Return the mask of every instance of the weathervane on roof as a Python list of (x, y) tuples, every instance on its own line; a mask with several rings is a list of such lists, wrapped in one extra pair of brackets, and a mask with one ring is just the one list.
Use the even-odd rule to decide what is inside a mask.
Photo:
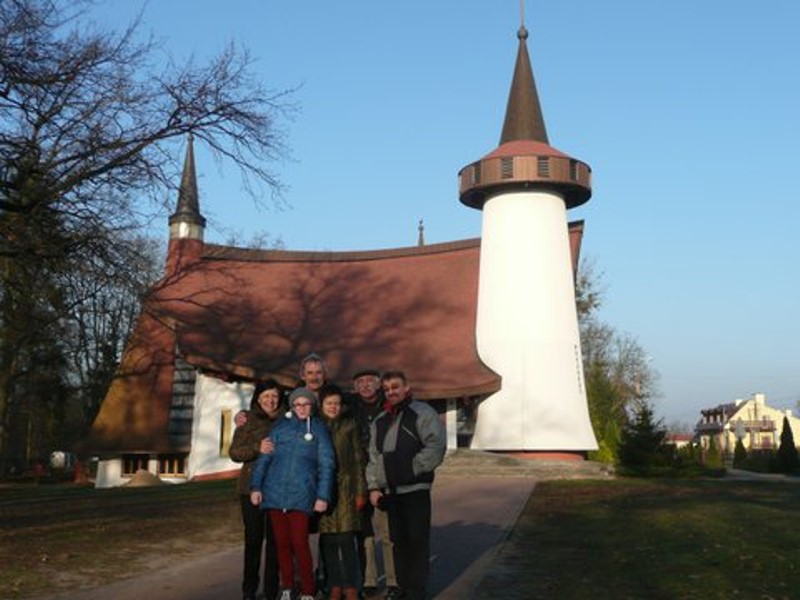
[(424, 246), (425, 244), (424, 233), (424, 223), (422, 218), (419, 219), (418, 228), (418, 246)]

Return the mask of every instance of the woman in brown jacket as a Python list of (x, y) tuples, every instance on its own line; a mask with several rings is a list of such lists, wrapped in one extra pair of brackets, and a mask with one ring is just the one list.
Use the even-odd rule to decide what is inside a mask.
[(333, 600), (357, 600), (360, 575), (357, 534), (361, 526), (360, 511), (365, 507), (367, 494), (365, 475), (366, 458), (361, 445), (359, 426), (353, 417), (342, 412), (343, 393), (335, 385), (324, 385), (319, 393), (322, 420), (329, 426), (336, 456), (337, 474), (334, 501), (331, 508), (319, 519), (320, 543), (329, 598)]
[(264, 598), (271, 600), (277, 596), (279, 590), (277, 552), (270, 522), (266, 512), (250, 502), (250, 482), (253, 463), (262, 451), (267, 453), (270, 449), (265, 439), (283, 412), (282, 393), (278, 384), (273, 379), (257, 385), (253, 393), (250, 409), (246, 422), (235, 430), (229, 453), (232, 460), (243, 463), (239, 477), (238, 484), (245, 540), (242, 591), (244, 600), (255, 600), (258, 591), (262, 549), (266, 544), (264, 554), (264, 573), (263, 586)]

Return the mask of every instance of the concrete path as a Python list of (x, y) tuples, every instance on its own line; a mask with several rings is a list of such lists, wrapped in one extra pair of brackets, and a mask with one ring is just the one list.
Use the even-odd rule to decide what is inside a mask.
[[(535, 485), (535, 479), (510, 477), (468, 477), (438, 477), (433, 489), (430, 596), (439, 600), (466, 600), (516, 521)], [(240, 585), (242, 549), (234, 548), (194, 560), (175, 568), (143, 575), (98, 588), (59, 596), (62, 600), (104, 600), (110, 598), (117, 600), (230, 600), (240, 596)]]

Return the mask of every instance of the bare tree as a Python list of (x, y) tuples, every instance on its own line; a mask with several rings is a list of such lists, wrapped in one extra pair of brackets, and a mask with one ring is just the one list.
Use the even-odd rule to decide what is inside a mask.
[(280, 122), (293, 109), (292, 90), (273, 92), (266, 89), (253, 74), (249, 53), (231, 45), (206, 64), (174, 64), (155, 41), (140, 34), (138, 21), (121, 32), (105, 31), (87, 25), (87, 1), (45, 0), (3, 0), (0, 20), (0, 454), (5, 446), (10, 404), (18, 393), (17, 383), (37, 365), (31, 358), (45, 346), (58, 347), (64, 339), (64, 313), (86, 308), (90, 297), (73, 285), (81, 279), (75, 265), (92, 264), (92, 272), (124, 276), (124, 264), (132, 260), (122, 240), (135, 238), (137, 228), (177, 180), (179, 162), (175, 153), (178, 143), (191, 133), (213, 151), (217, 158), (235, 163), (255, 198), (263, 188), (279, 194), (281, 185), (269, 167), (285, 153)]
[(648, 401), (656, 396), (658, 376), (645, 350), (633, 336), (620, 333), (597, 317), (597, 311), (602, 304), (603, 291), (600, 285), (601, 276), (597, 274), (592, 264), (582, 260), (577, 280), (576, 297), (580, 325), (582, 350), (589, 406), (593, 426), (601, 449), (599, 458), (610, 461), (615, 457), (621, 434), (630, 417), (642, 409), (649, 407)]
[(118, 272), (109, 273), (103, 270), (104, 265), (78, 264), (62, 276), (71, 280), (64, 282), (63, 288), (73, 295), (72, 301), (62, 315), (65, 329), (64, 344), (66, 350), (68, 370), (66, 383), (72, 400), (80, 411), (80, 423), (87, 426), (93, 420), (119, 363), (125, 343), (141, 308), (141, 302), (149, 288), (160, 276), (164, 256), (153, 240), (138, 237), (119, 241), (117, 247), (125, 252), (125, 261), (120, 256)]

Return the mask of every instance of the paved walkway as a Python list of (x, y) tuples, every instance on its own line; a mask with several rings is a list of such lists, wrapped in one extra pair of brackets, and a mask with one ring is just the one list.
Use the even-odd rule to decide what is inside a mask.
[[(433, 493), (430, 595), (438, 600), (466, 600), (516, 521), (535, 485), (535, 479), (512, 477), (444, 477), (437, 477)], [(239, 597), (242, 552), (239, 547), (204, 557), (165, 571), (161, 571), (118, 582), (100, 588), (59, 596), (64, 600), (142, 600), (228, 600)]]

